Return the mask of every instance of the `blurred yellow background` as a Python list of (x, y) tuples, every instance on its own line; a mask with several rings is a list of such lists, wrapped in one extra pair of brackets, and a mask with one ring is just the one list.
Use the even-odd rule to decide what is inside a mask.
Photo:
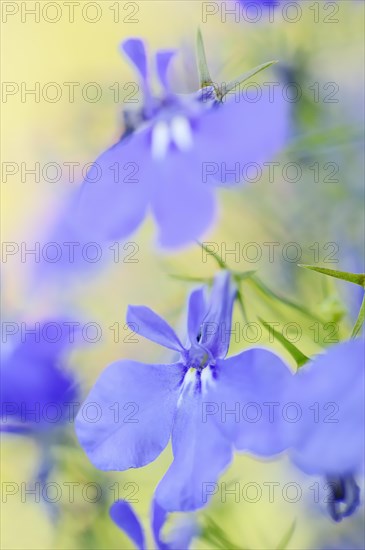
[[(356, 208), (359, 171), (351, 174), (352, 156), (358, 154), (357, 144), (346, 143), (348, 125), (356, 135), (361, 118), (364, 68), (363, 29), (364, 4), (359, 2), (341, 1), (337, 24), (324, 23), (321, 8), (319, 23), (313, 22), (314, 12), (304, 0), (301, 21), (251, 24), (213, 16), (202, 23), (203, 2), (178, 0), (125, 2), (80, 0), (75, 7), (74, 22), (70, 22), (68, 2), (57, 1), (42, 14), (46, 1), (40, 1), (40, 22), (27, 12), (36, 2), (2, 2), (2, 162), (22, 165), (75, 162), (83, 166), (118, 139), (122, 130), (122, 102), (115, 103), (111, 86), (135, 81), (136, 75), (117, 50), (124, 37), (143, 36), (152, 54), (158, 48), (180, 48), (174, 75), (186, 90), (197, 84), (197, 76), (191, 66), (197, 27), (202, 29), (213, 74), (223, 81), (270, 59), (278, 59), (284, 68), (306, 59), (303, 88), (316, 82), (339, 82), (341, 102), (329, 110), (332, 126), (340, 132), (340, 157), (348, 171), (342, 171), (339, 188), (317, 188), (305, 181), (292, 185), (282, 181), (271, 185), (266, 181), (233, 191), (219, 191), (220, 208), (219, 221), (204, 239), (233, 246), (235, 242), (300, 241), (304, 252), (303, 263), (310, 263), (312, 243), (335, 241), (342, 227), (355, 239), (361, 239), (359, 224), (350, 229), (351, 207)], [(154, 242), (155, 226), (149, 218), (129, 240), (138, 243), (138, 263), (113, 263), (100, 273), (92, 273), (76, 282), (73, 291), (48, 289), (32, 294), (28, 282), (32, 266), (13, 257), (3, 264), (4, 302), (7, 318), (32, 318), (69, 310), (86, 321), (97, 321), (103, 329), (102, 341), (76, 350), (69, 361), (86, 393), (102, 370), (113, 360), (125, 357), (151, 362), (170, 360), (170, 354), (139, 338), (139, 345), (113, 341), (112, 325), (117, 322), (123, 327), (128, 303), (147, 304), (183, 333), (184, 307), (191, 285), (169, 277), (170, 273), (203, 277), (213, 276), (216, 268), (213, 259), (203, 263), (200, 248), (194, 247), (170, 254), (159, 250)], [(296, 505), (279, 498), (270, 504), (267, 495), (255, 503), (227, 501), (231, 505), (223, 505), (215, 497), (208, 511), (236, 544), (252, 549), (275, 548), (294, 520), (297, 526), (288, 548), (299, 549), (328, 547), (331, 541), (340, 541), (357, 523), (334, 525), (313, 507), (310, 478), (302, 479), (285, 458), (267, 464), (238, 455), (222, 481), (258, 482), (273, 481), (302, 483), (303, 496)], [(5, 549), (133, 548), (131, 542), (108, 520), (106, 505), (86, 503), (79, 495), (73, 504), (61, 499), (62, 518), (59, 525), (53, 525), (42, 505), (29, 498), (21, 503), (20, 492), (2, 503), (1, 545)], [(57, 206), (71, 185), (64, 176), (58, 183), (35, 182), (31, 175), (22, 183), (20, 171), (2, 184), (2, 241), (31, 243), (42, 239), (44, 228), (57, 214)], [(112, 500), (111, 484), (131, 482), (139, 485), (137, 508), (148, 530), (148, 511), (153, 490), (172, 458), (168, 448), (156, 462), (141, 470), (111, 474), (95, 471), (81, 449), (59, 448), (55, 451), (63, 467), (51, 474), (52, 481), (98, 482), (105, 490), (105, 498)], [(285, 262), (270, 264), (267, 259), (254, 266), (245, 260), (231, 266), (236, 270), (256, 269), (277, 291), (313, 308), (325, 311), (327, 300), (344, 300), (336, 285), (329, 282), (325, 290), (321, 280)], [(30, 438), (3, 437), (1, 460), (2, 482), (31, 483), (39, 457), (39, 449)], [(282, 320), (303, 323), (303, 336), (298, 347), (308, 355), (319, 350), (306, 321), (285, 307), (278, 310)], [(275, 322), (275, 313), (260, 302), (248, 286), (245, 296), (252, 321), (260, 315)], [(101, 101), (88, 102), (80, 92), (87, 83), (97, 83), (102, 91)], [(50, 82), (59, 84), (63, 96), (56, 102), (45, 101), (41, 91)], [(40, 101), (29, 94), (22, 100), (22, 90), (33, 88), (40, 83)], [(81, 83), (75, 90), (75, 101), (70, 103), (66, 83)], [(19, 92), (4, 97), (4, 83), (19, 86)], [(341, 324), (341, 336), (347, 336), (351, 321), (346, 317)], [(346, 255), (340, 247), (338, 268), (346, 269)], [(93, 23), (81, 16), (86, 4), (96, 4), (84, 12), (90, 20), (99, 14), (101, 19)], [(271, 69), (257, 81), (274, 80), (278, 75)], [(314, 122), (313, 129), (326, 128), (323, 117)], [(278, 345), (273, 346), (292, 364), (289, 355)], [(50, 24), (43, 15), (51, 19), (61, 12), (61, 20)], [(243, 345), (232, 343), (230, 354), (239, 351)], [(194, 548), (210, 548), (206, 542), (197, 541)], [(325, 138), (323, 148), (334, 148), (330, 138)], [(292, 159), (290, 145), (281, 158)], [(270, 345), (264, 333), (259, 345)], [(303, 128), (303, 135), (310, 136), (310, 128)], [(317, 117), (316, 113), (308, 109), (308, 117)], [(80, 168), (76, 169), (78, 183), (81, 178)], [(330, 211), (322, 218), (321, 208)], [(349, 205), (343, 211), (338, 207), (345, 203)], [(234, 320), (241, 320), (237, 309)]]

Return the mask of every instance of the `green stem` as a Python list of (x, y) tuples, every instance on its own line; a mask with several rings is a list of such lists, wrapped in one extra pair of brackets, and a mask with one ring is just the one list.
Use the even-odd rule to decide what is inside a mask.
[(212, 84), (212, 79), (210, 75), (207, 62), (205, 49), (201, 31), (202, 30), (198, 29), (197, 38), (197, 57), (198, 67), (200, 79), (200, 83), (201, 89)]
[(351, 336), (351, 338), (355, 338), (360, 332), (365, 319), (365, 294), (364, 296), (361, 307), (360, 308), (359, 314), (353, 329)]

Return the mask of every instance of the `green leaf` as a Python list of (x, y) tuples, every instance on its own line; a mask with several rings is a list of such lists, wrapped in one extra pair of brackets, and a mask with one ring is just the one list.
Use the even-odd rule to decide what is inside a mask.
[(351, 337), (354, 338), (359, 334), (362, 328), (365, 318), (365, 294), (364, 296), (358, 317), (354, 326)]
[(199, 241), (196, 241), (197, 243), (206, 253), (214, 258), (218, 265), (221, 269), (228, 269), (226, 264), (220, 256), (215, 252), (214, 252), (207, 247), (204, 243), (200, 243)]
[(249, 323), (248, 319), (246, 307), (244, 302), (243, 295), (240, 289), (240, 284), (242, 280), (249, 279), (254, 273), (255, 275), (256, 271), (248, 271), (244, 272), (231, 272), (233, 279), (236, 284), (237, 290), (236, 300), (240, 308), (245, 323)]
[(232, 272), (233, 277), (238, 281), (248, 279), (246, 278), (251, 278), (257, 272), (254, 270), (250, 270), (252, 271), (238, 272)]
[(231, 81), (225, 85), (224, 90), (216, 90), (216, 92), (220, 100), (221, 100), (239, 84), (241, 84), (248, 80), (260, 72), (273, 65), (279, 62), (277, 60), (273, 60), (262, 64), (257, 66), (251, 70), (244, 73), (237, 78)]
[(207, 63), (206, 55), (205, 50), (202, 34), (200, 29), (198, 29), (197, 38), (197, 57), (201, 88), (212, 85), (212, 79), (210, 75)]
[(346, 272), (324, 268), (303, 264), (298, 264), (298, 266), (323, 274), (339, 279), (347, 281), (352, 283), (357, 284), (365, 288), (365, 274), (358, 274)]
[(244, 320), (247, 325), (248, 323), (248, 319), (245, 305), (241, 291), (238, 288), (237, 290), (236, 299), (238, 303), (241, 310), (242, 315)]
[(258, 319), (266, 329), (273, 334), (273, 335), (283, 346), (290, 354), (296, 362), (298, 369), (303, 366), (310, 359), (302, 353), (295, 345), (284, 337), (283, 334), (277, 331), (271, 326), (260, 318)]
[(218, 524), (209, 516), (205, 516), (206, 529), (205, 527), (202, 537), (216, 545), (218, 548), (236, 550), (246, 550), (242, 546), (238, 546), (229, 540), (224, 532)]
[(314, 320), (322, 322), (322, 319), (315, 315), (308, 309), (276, 293), (270, 289), (256, 276), (251, 276), (250, 280), (253, 284), (267, 299), (277, 301), (301, 313)]
[(330, 129), (332, 130), (327, 129), (323, 131), (317, 131), (306, 135), (302, 135), (298, 138), (291, 141), (291, 145), (288, 146), (286, 150), (287, 155), (291, 156), (295, 154), (298, 155), (304, 155), (313, 154), (313, 149), (317, 153), (327, 152), (327, 147), (330, 142), (331, 147), (337, 147), (350, 146), (354, 143), (362, 142), (362, 129), (358, 130), (349, 125), (343, 125)]
[(280, 542), (276, 548), (276, 550), (285, 550), (287, 547), (295, 531), (296, 524), (296, 520), (293, 521), (293, 522), (286, 533), (285, 533)]
[(190, 276), (177, 274), (169, 273), (168, 276), (174, 279), (175, 279), (187, 282), (191, 282), (209, 284), (214, 280), (211, 278), (207, 278)]

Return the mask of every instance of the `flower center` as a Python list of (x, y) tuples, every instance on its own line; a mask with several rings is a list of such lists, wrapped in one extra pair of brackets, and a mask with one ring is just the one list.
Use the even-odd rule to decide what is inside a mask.
[(156, 123), (152, 129), (151, 148), (152, 157), (156, 160), (162, 160), (165, 158), (170, 145), (174, 144), (180, 151), (185, 152), (191, 149), (193, 145), (193, 139), (191, 126), (189, 121), (185, 116), (177, 115), (170, 120), (172, 121), (161, 120)]
[(347, 475), (343, 476), (327, 476), (328, 483), (327, 484), (330, 488), (330, 497), (328, 500), (328, 509), (331, 516), (334, 521), (339, 522), (345, 517), (352, 515), (359, 505), (360, 501), (360, 490), (353, 476), (351, 475)]
[(208, 351), (203, 348), (202, 346), (194, 344), (189, 351), (187, 365), (191, 368), (201, 371), (209, 365), (214, 363), (211, 356)]

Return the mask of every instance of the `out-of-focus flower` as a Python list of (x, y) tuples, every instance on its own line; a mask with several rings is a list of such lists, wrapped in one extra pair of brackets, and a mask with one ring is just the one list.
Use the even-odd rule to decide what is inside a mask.
[[(1, 381), (1, 419), (0, 432), (31, 437), (36, 443), (40, 452), (39, 462), (34, 477), (34, 482), (44, 486), (57, 462), (57, 455), (54, 451), (54, 443), (61, 445), (67, 424), (71, 425), (78, 402), (79, 388), (75, 377), (65, 366), (65, 358), (72, 346), (75, 337), (70, 332), (71, 321), (64, 319), (52, 319), (34, 323), (31, 330), (29, 326), (26, 332), (14, 323), (7, 325), (11, 334), (6, 334), (6, 327), (3, 336), (7, 341), (2, 347), (2, 357), (0, 377)], [(48, 499), (42, 489), (41, 500), (52, 521), (58, 519), (59, 509), (57, 502)]]
[(359, 489), (355, 481), (355, 476), (363, 474), (364, 468), (364, 339), (357, 339), (334, 345), (325, 353), (317, 356), (300, 370), (292, 379), (293, 386), (290, 390), (290, 399), (300, 407), (301, 417), (294, 424), (288, 424), (291, 440), (291, 458), (296, 465), (309, 475), (320, 475), (327, 478), (331, 494), (328, 505), (329, 514), (336, 522), (352, 514), (359, 505)]
[[(292, 4), (291, 0), (239, 0), (240, 3), (245, 6), (250, 7), (258, 6), (269, 9)], [(296, 6), (294, 5), (294, 9), (296, 9)]]
[(7, 341), (3, 348), (3, 352), (1, 372), (1, 394), (2, 418), (1, 431), (32, 434), (54, 429), (70, 419), (75, 401), (78, 395), (78, 386), (72, 373), (65, 369), (63, 363), (65, 355), (71, 348), (71, 344), (68, 323), (61, 320), (46, 320), (33, 325), (35, 329), (24, 335), (20, 329), (15, 334), (7, 335)]
[(280, 5), (281, 0), (239, 0), (241, 4), (246, 5), (253, 5), (255, 4), (261, 6), (268, 7), (272, 6), (276, 7)]
[(219, 98), (213, 85), (207, 86), (195, 94), (177, 95), (170, 88), (167, 76), (168, 68), (174, 53), (170, 50), (156, 52), (157, 74), (163, 91), (161, 99), (153, 96), (144, 42), (139, 39), (129, 39), (122, 44), (122, 50), (138, 70), (144, 97), (144, 107), (137, 112), (125, 111), (126, 131), (119, 142), (99, 156), (91, 168), (83, 183), (77, 217), (77, 224), (100, 236), (96, 240), (122, 239), (133, 232), (143, 220), (150, 208), (159, 228), (159, 243), (165, 247), (176, 247), (185, 245), (197, 238), (208, 228), (215, 216), (214, 185), (241, 182), (243, 167), (250, 163), (260, 164), (271, 159), (285, 144), (288, 119), (286, 101), (278, 97), (274, 103), (266, 92), (255, 102), (245, 100), (239, 90)]
[[(198, 536), (200, 532), (200, 528), (194, 515), (192, 514), (187, 514), (184, 522), (176, 523), (172, 529), (169, 536), (168, 541), (163, 541), (161, 537), (161, 532), (167, 518), (167, 514), (154, 500), (151, 509), (151, 525), (153, 534), (158, 550), (179, 550), (184, 549), (188, 550), (193, 539)], [(121, 500), (114, 502), (110, 509), (110, 515), (115, 524), (129, 536), (139, 550), (145, 550), (146, 546), (144, 530), (138, 517), (128, 502)]]
[(103, 372), (88, 396), (85, 406), (96, 403), (100, 414), (97, 422), (89, 422), (81, 408), (76, 420), (76, 428), (79, 440), (94, 465), (102, 470), (124, 470), (143, 466), (156, 459), (168, 443), (171, 434), (174, 460), (156, 490), (156, 501), (166, 512), (194, 510), (206, 504), (217, 479), (230, 462), (234, 446), (240, 450), (268, 456), (282, 451), (284, 442), (280, 435), (280, 426), (269, 413), (268, 402), (279, 401), (291, 375), (289, 370), (276, 355), (262, 349), (248, 350), (226, 360), (235, 292), (229, 272), (222, 271), (215, 279), (209, 301), (206, 302), (203, 288), (193, 291), (189, 298), (188, 321), (188, 344), (184, 346), (170, 326), (149, 308), (142, 306), (130, 306), (127, 317), (129, 323), (133, 322), (136, 332), (180, 354), (180, 360), (170, 365), (143, 364), (127, 360), (114, 363)]

